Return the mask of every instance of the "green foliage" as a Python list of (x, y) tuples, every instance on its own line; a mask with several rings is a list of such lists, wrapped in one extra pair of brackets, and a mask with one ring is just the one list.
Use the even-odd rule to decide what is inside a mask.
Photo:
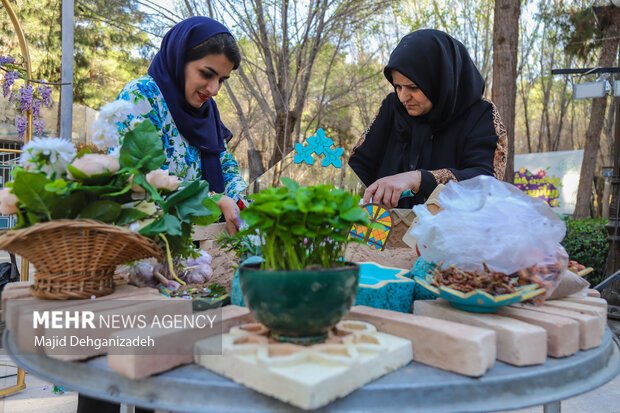
[[(131, 132), (126, 134), (120, 152), (120, 170), (103, 174), (88, 175), (75, 167), (67, 166), (75, 180), (56, 179), (52, 181), (45, 173), (38, 170), (29, 171), (19, 168), (15, 170), (11, 191), (18, 199), (18, 228), (62, 218), (75, 219), (94, 219), (110, 224), (123, 226), (137, 224), (139, 232), (158, 241), (161, 233), (169, 240), (172, 255), (176, 258), (184, 258), (192, 254), (192, 224), (197, 222), (204, 226), (216, 221), (220, 215), (219, 209), (214, 201), (208, 197), (209, 189), (207, 181), (194, 181), (180, 185), (176, 192), (151, 185), (144, 176), (150, 171), (159, 168), (165, 159), (162, 143), (151, 121), (147, 120), (139, 125)], [(145, 198), (149, 193), (151, 198), (132, 202), (130, 190), (134, 184), (142, 186), (146, 192), (140, 195)], [(35, 151), (25, 147), (25, 151), (32, 154), (36, 167), (46, 167), (46, 160)], [(93, 176), (101, 178), (105, 175), (106, 185), (100, 186), (101, 179), (92, 180)], [(59, 172), (54, 171), (55, 179)]]
[(605, 228), (608, 221), (603, 219), (592, 219), (578, 220), (567, 217), (566, 222), (567, 232), (562, 244), (568, 253), (570, 260), (574, 260), (587, 267), (592, 267), (594, 271), (585, 276), (592, 285), (596, 285), (603, 279), (609, 247), (607, 239), (608, 234)]
[(258, 234), (262, 242), (262, 254), (265, 259), (262, 268), (272, 270), (298, 270), (314, 267), (330, 268), (341, 264), (346, 244), (355, 240), (349, 238), (349, 232), (352, 225), (369, 225), (369, 218), (362, 208), (358, 206), (359, 196), (350, 194), (331, 185), (301, 186), (291, 179), (282, 178), (283, 187), (266, 189), (250, 197), (254, 202), (240, 213), (248, 227), (238, 233), (238, 237)]
[[(77, 0), (75, 4), (74, 31), (74, 102), (96, 108), (107, 101), (113, 100), (122, 86), (132, 79), (141, 76), (146, 72), (150, 56), (156, 48), (151, 42), (143, 27), (151, 22), (148, 17), (139, 7), (139, 1), (131, 0), (92, 0), (87, 2)], [(10, 2), (23, 28), (29, 47), (32, 61), (33, 77), (53, 82), (61, 82), (61, 0), (18, 0)], [(9, 54), (16, 56), (20, 54), (16, 36), (7, 14), (3, 11), (0, 15), (0, 54)]]

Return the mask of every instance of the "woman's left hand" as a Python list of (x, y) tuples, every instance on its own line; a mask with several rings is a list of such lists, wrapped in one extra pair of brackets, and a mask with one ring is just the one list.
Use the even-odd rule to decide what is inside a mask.
[(372, 197), (373, 202), (385, 205), (390, 209), (397, 206), (402, 193), (408, 190), (415, 192), (419, 190), (421, 179), (421, 175), (420, 171), (411, 171), (381, 178), (376, 181), (367, 188), (364, 194), (364, 203), (368, 203)]
[(233, 199), (227, 196), (223, 195), (219, 200), (217, 204), (224, 216), (226, 223), (226, 227), (230, 235), (233, 235), (237, 233), (241, 225), (240, 210)]

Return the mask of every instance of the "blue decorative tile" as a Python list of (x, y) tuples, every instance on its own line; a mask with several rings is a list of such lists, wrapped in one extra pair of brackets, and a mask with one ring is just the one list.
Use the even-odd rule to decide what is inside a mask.
[(407, 270), (396, 268), (385, 267), (373, 262), (361, 262), (360, 282), (356, 299), (355, 305), (364, 305), (372, 307), (402, 312), (409, 313), (412, 305), (414, 288), (416, 284), (414, 281), (406, 277)]

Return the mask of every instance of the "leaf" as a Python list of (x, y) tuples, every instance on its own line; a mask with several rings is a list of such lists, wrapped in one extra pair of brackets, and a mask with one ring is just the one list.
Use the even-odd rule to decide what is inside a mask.
[(87, 194), (81, 191), (77, 191), (72, 193), (67, 196), (63, 197), (59, 203), (55, 205), (52, 211), (52, 218), (55, 219), (63, 219), (61, 218), (73, 219), (77, 217), (79, 212), (83, 209), (84, 205), (87, 205)]
[(90, 148), (86, 147), (85, 147), (79, 151), (76, 155), (75, 159), (82, 157), (83, 155), (92, 153), (92, 151)]
[(152, 170), (160, 168), (164, 163), (166, 159), (161, 139), (153, 123), (149, 119), (136, 125), (134, 129), (126, 133), (120, 150), (119, 161), (122, 168), (128, 167), (133, 168), (138, 168), (141, 172), (146, 173)]
[(116, 221), (121, 213), (121, 204), (107, 200), (103, 200), (101, 201), (96, 201), (90, 204), (80, 211), (78, 217), (85, 219), (94, 219), (109, 223)]
[(281, 180), (282, 184), (291, 192), (295, 192), (299, 189), (299, 184), (295, 181), (292, 179), (286, 177), (282, 177)]
[[(157, 201), (162, 199), (155, 187), (148, 183), (144, 174), (136, 173), (133, 178), (132, 184), (138, 185), (144, 188), (150, 195), (153, 201)], [(112, 195), (121, 194), (127, 192), (124, 190)], [(167, 209), (164, 208), (164, 212), (167, 212)]]
[(163, 217), (153, 222), (140, 230), (139, 233), (149, 237), (153, 237), (161, 233), (172, 236), (183, 236), (181, 225), (181, 221), (177, 217), (170, 215), (164, 215)]
[(16, 173), (14, 182), (12, 192), (27, 210), (47, 216), (51, 221), (51, 211), (58, 203), (61, 197), (56, 194), (45, 190), (45, 185), (53, 183), (43, 173), (32, 173), (21, 170)]
[(143, 218), (147, 217), (148, 215), (142, 211), (134, 208), (122, 208), (120, 215), (116, 221), (116, 225), (121, 226), (126, 225)]

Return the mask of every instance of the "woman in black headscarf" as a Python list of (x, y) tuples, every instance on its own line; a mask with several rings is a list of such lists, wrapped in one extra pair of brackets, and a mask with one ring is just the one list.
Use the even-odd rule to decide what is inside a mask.
[[(506, 160), (506, 132), (493, 102), (483, 99), (484, 81), (462, 43), (442, 31), (434, 30), (419, 30), (404, 37), (393, 51), (383, 73), (396, 90), (384, 99), (377, 116), (355, 147), (348, 163), (368, 188), (364, 195), (364, 201), (381, 203), (389, 207), (409, 208), (426, 200), (438, 184), (468, 179), (478, 175), (493, 175), (499, 179), (503, 178)], [(416, 195), (400, 199), (401, 194), (410, 190)]]

